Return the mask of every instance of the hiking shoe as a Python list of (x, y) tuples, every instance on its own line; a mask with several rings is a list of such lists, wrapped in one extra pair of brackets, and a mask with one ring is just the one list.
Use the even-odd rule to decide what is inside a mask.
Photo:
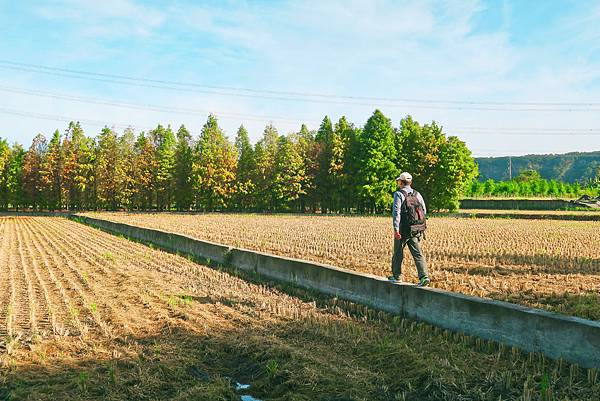
[(390, 282), (395, 284), (402, 283), (402, 282), (401, 278), (393, 275), (392, 275), (388, 277), (388, 279)]
[(417, 286), (422, 287), (424, 287), (429, 286), (429, 285), (431, 282), (430, 278), (426, 276), (422, 278), (421, 277), (420, 281)]

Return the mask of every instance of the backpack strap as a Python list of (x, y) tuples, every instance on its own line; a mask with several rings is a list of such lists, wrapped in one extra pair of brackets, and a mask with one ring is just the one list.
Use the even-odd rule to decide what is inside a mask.
[(399, 189), (398, 192), (400, 192), (404, 197), (403, 203), (402, 201), (401, 204), (401, 212), (402, 212), (406, 213), (407, 209), (406, 202), (408, 195), (408, 194), (405, 190), (401, 189)]

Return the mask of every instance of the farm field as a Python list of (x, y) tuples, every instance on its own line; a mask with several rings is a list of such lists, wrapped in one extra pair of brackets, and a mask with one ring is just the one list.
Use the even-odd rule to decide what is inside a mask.
[[(596, 320), (600, 320), (600, 221), (560, 221), (512, 219), (471, 219), (444, 217), (430, 218), (424, 249), (427, 256), (434, 287), (536, 307)], [(174, 232), (229, 245), (292, 257), (316, 261), (378, 275), (389, 275), (392, 239), (391, 230), (391, 219), (387, 217), (358, 217), (282, 215), (119, 213), (85, 213), (89, 216)], [(402, 279), (411, 282), (416, 282), (414, 265), (407, 249)]]
[[(538, 399), (551, 393), (556, 399), (587, 400), (600, 396), (597, 372), (558, 361), (550, 361), (537, 354), (522, 354), (517, 350), (432, 328), (426, 325), (372, 311), (353, 304), (299, 292), (293, 296), (259, 283), (250, 283), (232, 275), (57, 217), (4, 217), (0, 219), (0, 328), (2, 335), (0, 398), (9, 400), (240, 400), (240, 394), (249, 394), (261, 400), (379, 400)], [(235, 391), (236, 381), (252, 386), (243, 392)]]

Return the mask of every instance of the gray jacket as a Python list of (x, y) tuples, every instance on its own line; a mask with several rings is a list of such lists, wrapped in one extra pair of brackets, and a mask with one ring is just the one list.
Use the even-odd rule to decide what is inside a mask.
[[(393, 225), (394, 231), (400, 231), (401, 223), (401, 206), (405, 199), (404, 195), (398, 189), (394, 194), (394, 198), (393, 202), (392, 211)], [(423, 206), (424, 213), (426, 213), (426, 206), (423, 198), (419, 192), (417, 198)], [(408, 193), (412, 193), (413, 191), (412, 187), (407, 185), (400, 189)]]

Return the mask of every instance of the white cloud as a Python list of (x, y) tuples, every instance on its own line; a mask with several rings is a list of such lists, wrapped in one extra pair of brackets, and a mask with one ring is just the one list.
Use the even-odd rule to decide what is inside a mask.
[(155, 8), (141, 5), (132, 0), (105, 0), (101, 1), (87, 0), (55, 0), (35, 7), (34, 11), (44, 18), (52, 20), (63, 20), (77, 26), (77, 33), (88, 38), (107, 38), (124, 37), (132, 35), (146, 37), (152, 34), (156, 28), (160, 27), (166, 19), (166, 14)]

